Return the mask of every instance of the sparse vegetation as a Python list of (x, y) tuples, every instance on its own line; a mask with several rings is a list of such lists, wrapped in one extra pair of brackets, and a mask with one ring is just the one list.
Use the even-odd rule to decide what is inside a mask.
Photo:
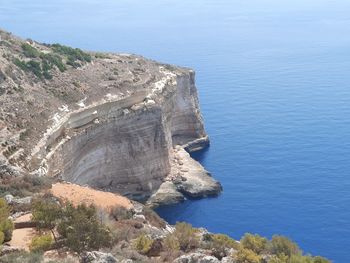
[(0, 199), (0, 245), (4, 242), (11, 240), (12, 236), (12, 232), (14, 228), (12, 221), (9, 219), (8, 219), (10, 212), (10, 210), (5, 200), (1, 198)]
[(36, 48), (31, 45), (27, 43), (23, 43), (21, 46), (23, 51), (23, 53), (26, 57), (33, 58), (39, 57), (41, 52), (36, 49)]
[(91, 62), (92, 58), (90, 54), (87, 53), (82, 51), (82, 50), (77, 48), (73, 48), (59, 44), (55, 44), (51, 45), (52, 49), (56, 52), (67, 57), (67, 64), (72, 66), (75, 67), (79, 67), (80, 65), (81, 64), (77, 61), (84, 62)]
[(30, 245), (30, 251), (37, 252), (43, 252), (50, 249), (53, 243), (53, 239), (51, 235), (52, 234), (47, 234), (39, 236), (33, 238)]
[(175, 226), (175, 231), (170, 235), (173, 235), (179, 243), (179, 246), (182, 251), (186, 252), (190, 250), (198, 247), (199, 243), (199, 237), (197, 236), (197, 232), (195, 228), (192, 227), (192, 225), (184, 222), (177, 222)]
[(43, 257), (42, 253), (38, 252), (34, 252), (30, 253), (23, 251), (19, 252), (17, 252), (9, 254), (2, 257), (0, 257), (0, 262), (5, 263), (38, 263), (42, 261)]
[(133, 212), (131, 209), (126, 209), (125, 207), (119, 206), (121, 207), (116, 207), (111, 210), (110, 214), (114, 219), (118, 221), (119, 220), (123, 220), (130, 219), (132, 218), (134, 213)]
[(41, 230), (45, 229), (50, 230), (54, 238), (56, 243), (57, 243), (57, 239), (55, 235), (55, 231), (54, 230), (60, 222), (59, 220), (61, 219), (63, 215), (63, 211), (58, 203), (54, 201), (49, 201), (37, 200), (33, 202), (32, 215), (32, 220), (36, 222), (37, 224), (38, 229)]
[(153, 241), (151, 238), (144, 234), (141, 234), (134, 242), (134, 246), (137, 251), (142, 254), (147, 254), (150, 250), (152, 247)]
[(52, 79), (52, 69), (57, 68), (60, 72), (64, 72), (67, 68), (66, 65), (69, 65), (75, 68), (82, 66), (82, 63), (89, 62), (93, 61), (91, 55), (77, 48), (73, 48), (59, 44), (47, 45), (52, 48), (53, 52), (49, 53), (45, 53), (39, 50), (30, 44), (26, 43), (21, 44), (22, 51), (24, 56), (31, 60), (22, 60), (19, 58), (14, 58), (13, 62), (17, 66), (23, 70), (27, 72), (31, 72), (37, 77), (41, 79)]
[(33, 220), (38, 223), (39, 229), (47, 229), (51, 231), (57, 243), (57, 238), (54, 229), (59, 233), (62, 244), (71, 250), (79, 254), (91, 250), (97, 250), (103, 247), (107, 247), (111, 245), (112, 238), (109, 229), (100, 222), (97, 216), (95, 206), (87, 206), (83, 204), (76, 207), (69, 203), (61, 205), (54, 201), (48, 201), (38, 200), (33, 206), (32, 215), (33, 213)]
[(249, 249), (242, 248), (237, 251), (237, 252), (233, 257), (236, 263), (262, 263), (261, 260), (262, 260), (261, 256), (258, 255), (253, 251)]
[(274, 236), (273, 236), (271, 241), (270, 244), (270, 251), (271, 253), (276, 255), (283, 254), (289, 256), (287, 257), (291, 257), (293, 255), (301, 254), (302, 252), (296, 243), (295, 243), (286, 237), (282, 236), (278, 236), (276, 235)]
[(15, 196), (22, 197), (28, 196), (48, 188), (50, 187), (53, 180), (52, 178), (44, 177), (39, 177), (34, 175), (20, 176), (17, 177), (4, 175), (0, 175), (1, 184), (0, 185), (0, 196), (4, 196), (7, 194), (11, 194)]
[(244, 248), (249, 249), (253, 251), (258, 254), (259, 254), (266, 250), (267, 249), (268, 241), (267, 239), (256, 234), (255, 235), (247, 233), (242, 237), (242, 238), (240, 242), (243, 247)]
[(208, 247), (212, 252), (212, 254), (216, 257), (220, 259), (223, 257), (228, 256), (229, 250), (230, 249), (238, 249), (239, 247), (239, 243), (233, 239), (226, 235), (222, 234), (207, 234), (206, 239), (207, 244), (208, 242)]

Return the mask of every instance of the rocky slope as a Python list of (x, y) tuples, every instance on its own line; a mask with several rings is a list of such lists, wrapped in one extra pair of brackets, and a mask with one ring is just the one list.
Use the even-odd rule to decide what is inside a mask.
[(156, 205), (181, 201), (186, 197), (199, 197), (219, 194), (221, 187), (200, 164), (193, 160), (185, 150), (189, 152), (201, 149), (209, 144), (209, 139), (205, 132), (199, 107), (194, 72), (189, 69), (160, 64), (142, 57), (128, 54), (111, 54), (89, 53), (59, 45), (43, 45), (30, 40), (24, 41), (4, 31), (0, 31), (0, 161), (1, 175), (28, 175), (58, 177), (68, 181), (122, 194), (136, 200), (148, 200), (149, 205)]

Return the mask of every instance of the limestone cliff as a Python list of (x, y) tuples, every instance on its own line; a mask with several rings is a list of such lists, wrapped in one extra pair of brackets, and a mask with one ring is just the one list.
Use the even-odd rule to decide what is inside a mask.
[(183, 200), (183, 194), (194, 197), (218, 194), (222, 188), (200, 164), (193, 160), (183, 149), (189, 152), (202, 149), (208, 145), (209, 139), (205, 132), (199, 107), (194, 72), (189, 69), (160, 64), (136, 55), (88, 53), (58, 45), (44, 45), (31, 41), (23, 41), (1, 30), (0, 55), (0, 96), (1, 110), (0, 115), (1, 165), (3, 173), (24, 174), (30, 173), (39, 176), (55, 176), (71, 182), (119, 193), (138, 200), (145, 200), (152, 196), (149, 202), (153, 204), (160, 204)]

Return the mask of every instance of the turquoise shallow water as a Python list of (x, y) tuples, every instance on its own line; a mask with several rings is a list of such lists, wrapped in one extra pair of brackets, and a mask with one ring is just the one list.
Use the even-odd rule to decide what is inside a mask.
[(223, 185), (225, 191), (217, 198), (189, 201), (173, 207), (162, 208), (158, 211), (171, 222), (185, 220), (196, 226), (203, 226), (214, 232), (225, 232), (236, 238), (247, 232), (255, 232), (269, 237), (275, 233), (286, 235), (298, 242), (305, 251), (326, 256), (338, 263), (347, 263), (350, 259), (350, 91), (350, 2), (343, 0), (336, 1), (316, 0), (303, 1), (251, 0), (211, 0), (176, 1), (170, 0), (137, 1), (133, 0), (105, 0), (101, 1), (83, 0), (46, 1), (42, 0), (0, 0), (0, 26), (23, 37), (28, 37), (44, 42), (58, 42), (86, 49), (137, 53), (165, 62), (192, 67), (197, 71), (197, 84), (206, 127), (211, 139), (211, 147), (205, 151), (194, 155)]

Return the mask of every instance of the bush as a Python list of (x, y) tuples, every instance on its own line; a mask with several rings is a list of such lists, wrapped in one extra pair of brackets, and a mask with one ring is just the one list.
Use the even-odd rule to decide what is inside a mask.
[(127, 209), (124, 207), (116, 207), (112, 209), (110, 213), (113, 218), (118, 221), (119, 220), (124, 220), (131, 219), (133, 216), (133, 211), (131, 209)]
[(43, 252), (50, 249), (52, 245), (53, 241), (51, 234), (47, 234), (45, 235), (44, 235), (36, 237), (33, 238), (29, 247), (31, 252)]
[(288, 263), (313, 263), (313, 261), (312, 257), (308, 256), (296, 255), (292, 255), (288, 261)]
[(238, 250), (233, 257), (235, 261), (235, 263), (261, 263), (262, 260), (260, 256), (258, 255), (253, 251), (249, 249), (242, 248)]
[(180, 242), (173, 236), (175, 235), (168, 234), (163, 240), (163, 247), (165, 250), (172, 251), (176, 251), (180, 249)]
[(4, 242), (10, 241), (12, 237), (12, 233), (14, 228), (13, 223), (12, 221), (8, 219), (9, 215), (9, 208), (6, 202), (3, 198), (0, 198), (0, 243), (1, 244)]
[(14, 227), (13, 223), (10, 219), (6, 219), (0, 223), (0, 233), (1, 231), (4, 235), (4, 242), (8, 242), (9, 241), (12, 239), (12, 234)]
[(199, 246), (199, 238), (197, 235), (197, 231), (191, 226), (193, 225), (183, 222), (177, 222), (175, 226), (175, 230), (173, 233), (174, 237), (177, 239), (180, 245), (180, 249), (185, 252), (186, 252)]
[(43, 60), (47, 65), (46, 64), (43, 68), (47, 70), (53, 69), (51, 68), (54, 66), (55, 66), (62, 72), (64, 72), (66, 69), (66, 67), (63, 62), (61, 57), (59, 55), (53, 54), (42, 54), (42, 56), (41, 56)]
[(269, 263), (284, 263), (288, 262), (288, 256), (287, 256), (283, 254), (278, 254), (280, 255), (274, 255), (270, 258)]
[(2, 232), (0, 232), (0, 244), (3, 244), (5, 239), (5, 234)]
[(2, 257), (0, 257), (0, 262), (3, 263), (37, 263), (42, 262), (43, 257), (41, 253), (36, 252), (30, 253), (23, 251), (19, 252), (17, 252), (6, 255)]
[(137, 238), (134, 242), (134, 247), (139, 253), (143, 254), (147, 254), (150, 250), (152, 248), (153, 240), (144, 234), (143, 234)]
[(112, 239), (111, 233), (107, 227), (101, 223), (99, 221), (96, 214), (96, 210), (94, 206), (87, 206), (83, 204), (79, 205), (76, 207), (69, 203), (66, 203), (63, 209), (62, 218), (61, 216), (60, 221), (57, 227), (58, 232), (61, 236), (65, 238), (64, 243), (69, 249), (79, 254), (91, 250), (98, 250), (103, 247), (108, 247), (111, 245)]
[(222, 234), (211, 234), (206, 238), (208, 238), (209, 246), (208, 248), (211, 249), (213, 256), (218, 257), (216, 258), (220, 259), (224, 257), (227, 256), (228, 249), (235, 248), (233, 249), (238, 249), (239, 247), (239, 243), (233, 239), (226, 235)]
[(23, 53), (26, 57), (33, 58), (39, 57), (41, 52), (39, 51), (35, 48), (29, 44), (28, 43), (24, 43), (21, 45), (23, 52)]
[(58, 202), (52, 200), (48, 201), (39, 200), (35, 200), (33, 203), (32, 210), (32, 220), (37, 223), (37, 227), (40, 229), (49, 229), (54, 237), (56, 243), (57, 239), (55, 235), (54, 228), (58, 225), (59, 221), (62, 216), (62, 210)]
[(53, 44), (51, 46), (55, 52), (59, 53), (59, 54), (67, 56), (68, 61), (72, 62), (73, 63), (77, 60), (85, 62), (91, 62), (91, 55), (87, 53), (82, 51), (82, 50), (77, 48), (73, 48), (66, 46), (58, 44)]
[(246, 233), (242, 238), (240, 242), (243, 247), (251, 250), (258, 254), (259, 254), (266, 250), (267, 249), (268, 241), (267, 239), (256, 234), (255, 235), (247, 233)]
[(22, 197), (28, 196), (41, 191), (41, 190), (48, 189), (51, 185), (53, 179), (48, 177), (40, 177), (32, 175), (15, 177), (11, 176), (4, 176), (0, 175), (1, 184), (0, 185), (0, 195), (3, 196), (7, 194), (11, 194), (15, 196)]
[(319, 256), (317, 256), (313, 258), (313, 263), (330, 263), (332, 262), (327, 259)]
[(291, 255), (301, 254), (302, 252), (296, 243), (295, 243), (286, 237), (282, 236), (278, 236), (276, 235), (274, 236), (273, 236), (271, 241), (270, 244), (270, 249), (271, 253), (276, 255), (283, 254), (288, 256), (289, 257), (293, 256)]

